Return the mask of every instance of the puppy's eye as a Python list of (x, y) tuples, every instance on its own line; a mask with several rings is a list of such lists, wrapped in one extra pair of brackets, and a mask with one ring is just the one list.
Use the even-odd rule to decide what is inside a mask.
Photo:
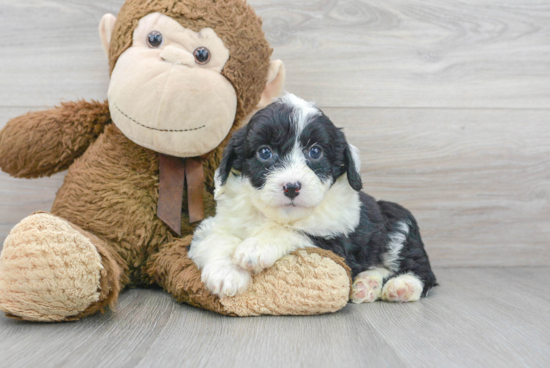
[(153, 31), (148, 34), (147, 39), (147, 43), (150, 48), (157, 48), (162, 44), (163, 38), (162, 34), (157, 31)]
[(195, 50), (193, 54), (194, 54), (195, 60), (197, 64), (203, 65), (208, 63), (211, 57), (210, 51), (205, 47), (200, 47), (196, 49)]
[(272, 158), (273, 154), (271, 150), (267, 147), (263, 147), (258, 150), (258, 158), (263, 161), (266, 161)]
[(317, 160), (321, 158), (323, 152), (321, 148), (317, 146), (313, 146), (310, 150), (309, 153), (309, 157), (314, 160)]

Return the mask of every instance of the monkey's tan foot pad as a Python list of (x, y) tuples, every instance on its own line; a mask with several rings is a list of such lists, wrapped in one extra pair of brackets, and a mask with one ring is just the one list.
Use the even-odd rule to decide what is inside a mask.
[(102, 266), (100, 254), (90, 240), (64, 220), (46, 213), (39, 213), (27, 217), (14, 227), (6, 239), (0, 259), (0, 309), (9, 316), (26, 320), (48, 322), (70, 320), (100, 298), (100, 273)]
[(311, 315), (335, 312), (344, 307), (348, 302), (350, 291), (350, 279), (349, 270), (340, 258), (331, 253), (331, 256), (321, 250), (308, 249), (299, 251), (284, 257), (276, 262), (274, 266), (253, 277), (253, 281), (246, 292), (238, 296), (219, 299), (221, 303), (227, 312), (241, 316), (270, 315)]

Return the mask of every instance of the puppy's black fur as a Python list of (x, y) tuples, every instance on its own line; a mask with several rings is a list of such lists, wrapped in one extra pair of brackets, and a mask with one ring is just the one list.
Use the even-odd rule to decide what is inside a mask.
[[(418, 276), (424, 285), (422, 296), (426, 296), (430, 289), (437, 285), (436, 278), (431, 269), (430, 263), (421, 238), (418, 224), (410, 212), (398, 204), (385, 201), (377, 201), (368, 194), (361, 192), (360, 197), (362, 203), (360, 224), (349, 237), (339, 236), (331, 239), (316, 237), (311, 237), (315, 245), (321, 248), (330, 250), (344, 258), (351, 269), (353, 277), (362, 272), (372, 267), (383, 264), (382, 255), (387, 252), (387, 245), (391, 240), (389, 234), (398, 232), (403, 234), (406, 238), (400, 253), (397, 272), (392, 277), (411, 272)], [(401, 221), (405, 221), (409, 227), (408, 233), (404, 233), (400, 227), (396, 226)]]
[[(234, 133), (228, 145), (225, 149), (219, 169), (219, 176), (222, 186), (226, 181), (228, 176), (233, 168), (249, 178), (254, 187), (260, 188), (265, 184), (266, 174), (284, 165), (284, 159), (294, 147), (297, 134), (300, 145), (303, 149), (307, 164), (319, 177), (323, 181), (331, 179), (335, 182), (343, 173), (348, 173), (348, 180), (353, 189), (357, 191), (361, 190), (362, 186), (361, 178), (355, 167), (349, 146), (342, 131), (338, 128), (320, 111), (313, 124), (308, 124), (301, 132), (297, 131), (296, 127), (291, 121), (291, 117), (294, 112), (293, 107), (282, 103), (274, 103), (256, 113), (247, 126)], [(266, 162), (259, 161), (257, 157), (258, 148), (269, 146), (273, 151), (273, 159)], [(324, 155), (320, 160), (307, 159), (307, 152), (314, 144), (322, 147)]]
[[(219, 179), (224, 185), (232, 169), (239, 171), (243, 176), (247, 177), (255, 188), (262, 188), (269, 173), (285, 165), (285, 160), (298, 142), (308, 166), (323, 181), (332, 180), (333, 184), (341, 176), (346, 173), (349, 184), (355, 191), (360, 191), (362, 187), (360, 174), (357, 170), (351, 150), (342, 131), (338, 128), (319, 110), (309, 118), (308, 123), (300, 126), (296, 122), (296, 111), (299, 107), (279, 101), (256, 113), (247, 126), (234, 134), (225, 150), (219, 171)], [(336, 234), (332, 237), (324, 238), (308, 235), (314, 244), (321, 248), (330, 250), (343, 257), (351, 268), (354, 278), (358, 274), (373, 267), (382, 267), (384, 263), (384, 255), (388, 253), (391, 242), (397, 236), (402, 240), (398, 256), (394, 258), (392, 274), (388, 279), (410, 272), (417, 276), (424, 284), (422, 295), (425, 296), (431, 288), (437, 284), (422, 240), (417, 222), (410, 212), (396, 203), (376, 200), (367, 194), (360, 192), (361, 209), (360, 223), (351, 235)], [(322, 159), (312, 160), (307, 152), (315, 145), (320, 146), (323, 151)], [(263, 147), (268, 147), (274, 154), (268, 161), (258, 159), (258, 152)]]

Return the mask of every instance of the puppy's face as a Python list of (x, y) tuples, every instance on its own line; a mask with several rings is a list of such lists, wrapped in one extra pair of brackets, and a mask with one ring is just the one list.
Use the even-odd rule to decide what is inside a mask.
[(275, 217), (288, 220), (298, 219), (307, 215), (321, 203), (338, 178), (347, 174), (346, 184), (358, 192), (362, 186), (359, 171), (359, 161), (356, 148), (348, 144), (343, 133), (315, 106), (289, 94), (256, 113), (247, 126), (235, 133), (225, 151), (218, 173), (218, 183), (224, 186), (232, 170), (238, 171), (246, 182), (243, 190), (251, 197), (256, 207), (269, 217)]

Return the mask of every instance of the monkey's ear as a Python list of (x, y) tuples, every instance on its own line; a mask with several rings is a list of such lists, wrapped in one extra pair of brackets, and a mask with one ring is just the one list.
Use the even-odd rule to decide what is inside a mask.
[(283, 62), (280, 60), (274, 60), (270, 62), (268, 73), (267, 83), (257, 107), (258, 110), (264, 108), (280, 95), (283, 89), (285, 80), (285, 68)]
[(105, 14), (102, 18), (99, 27), (99, 32), (104, 52), (105, 52), (106, 56), (109, 56), (109, 51), (111, 40), (112, 34), (116, 20), (115, 16), (111, 14)]

